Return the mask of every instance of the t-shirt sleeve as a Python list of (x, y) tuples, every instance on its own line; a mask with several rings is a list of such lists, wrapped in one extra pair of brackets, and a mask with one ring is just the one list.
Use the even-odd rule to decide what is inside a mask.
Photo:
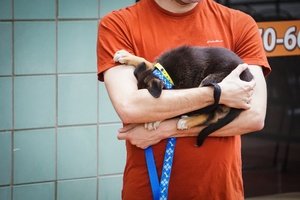
[(103, 18), (99, 23), (98, 27), (97, 50), (97, 60), (98, 76), (98, 80), (102, 81), (104, 80), (103, 73), (106, 70), (117, 65), (118, 64), (113, 61), (113, 57), (116, 51), (123, 49), (132, 52), (132, 47), (128, 35), (127, 35), (129, 31), (127, 29), (126, 23), (121, 16), (114, 12), (113, 12)]
[(265, 52), (263, 46), (262, 40), (258, 30), (258, 27), (256, 23), (253, 18), (250, 17), (250, 16), (238, 11), (235, 18), (236, 19), (235, 32), (235, 53), (241, 57), (245, 63), (250, 64), (262, 66), (263, 68), (264, 75), (268, 75), (270, 73), (271, 69), (267, 60)]

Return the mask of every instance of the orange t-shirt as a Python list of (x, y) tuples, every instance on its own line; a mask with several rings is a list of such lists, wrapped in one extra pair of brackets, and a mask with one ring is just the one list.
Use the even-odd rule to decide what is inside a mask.
[[(134, 54), (145, 58), (150, 61), (154, 61), (156, 57), (166, 50), (182, 45), (207, 46), (218, 46), (227, 48), (233, 51), (241, 57), (245, 63), (263, 66), (265, 75), (270, 71), (256, 23), (252, 18), (242, 12), (230, 9), (218, 4), (212, 0), (203, 0), (191, 11), (181, 14), (172, 13), (160, 8), (154, 0), (141, 0), (138, 4), (113, 12), (103, 18), (99, 25), (99, 30), (97, 51), (98, 55), (98, 73), (99, 80), (103, 81), (103, 72), (112, 67), (116, 66), (112, 58), (117, 50), (124, 49)], [(178, 138), (176, 146), (169, 188), (169, 200), (195, 200), (238, 200), (243, 199), (243, 188), (241, 166), (241, 145), (240, 136), (232, 137), (209, 137), (200, 148), (194, 146), (196, 141), (194, 137)], [(124, 172), (122, 198), (126, 200), (133, 200), (137, 199), (148, 200), (152, 199), (151, 189), (143, 150), (136, 147), (127, 142), (127, 160)], [(156, 164), (160, 176), (166, 143), (164, 140), (153, 147)]]

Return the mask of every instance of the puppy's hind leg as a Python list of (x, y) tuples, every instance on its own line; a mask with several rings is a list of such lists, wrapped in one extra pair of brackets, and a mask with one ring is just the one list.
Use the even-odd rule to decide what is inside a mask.
[(202, 115), (188, 116), (182, 116), (177, 123), (177, 129), (180, 130), (186, 130), (197, 126), (204, 125), (207, 121), (209, 117), (209, 114), (200, 114)]
[(219, 122), (217, 121), (223, 118), (230, 112), (230, 108), (226, 106), (220, 105), (219, 105), (217, 109), (213, 112), (212, 113), (196, 115), (192, 116), (182, 116), (180, 120), (178, 121), (177, 125), (177, 129), (182, 130), (190, 129), (190, 128), (203, 125), (206, 126), (210, 126), (208, 125), (213, 124)]
[(150, 131), (152, 130), (156, 130), (159, 126), (161, 122), (162, 121), (157, 121), (153, 122), (149, 122), (144, 124), (144, 128)]

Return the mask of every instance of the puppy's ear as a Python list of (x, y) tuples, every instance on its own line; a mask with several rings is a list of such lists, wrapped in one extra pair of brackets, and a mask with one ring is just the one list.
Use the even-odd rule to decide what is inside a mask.
[(152, 69), (147, 68), (146, 64), (143, 62), (139, 64), (134, 71), (134, 74), (137, 79), (138, 83), (137, 82), (138, 88), (139, 89), (141, 89), (146, 88), (153, 97), (158, 98), (161, 94), (163, 88), (163, 84), (162, 81), (155, 77), (152, 73)]
[(149, 86), (147, 88), (149, 92), (152, 96), (156, 98), (160, 97), (160, 96), (162, 92), (163, 86), (163, 82), (160, 80), (156, 78), (154, 78), (150, 80), (147, 85)]
[(152, 70), (148, 69), (147, 68), (146, 64), (143, 62), (141, 63), (140, 63), (134, 71), (134, 74), (137, 80), (137, 85), (139, 90), (140, 89), (147, 88), (148, 86), (148, 80), (149, 80), (153, 77)]
[(134, 74), (137, 79), (138, 80), (139, 80), (141, 75), (145, 72), (147, 68), (145, 62), (143, 62), (139, 64), (138, 65), (135, 69), (134, 72)]

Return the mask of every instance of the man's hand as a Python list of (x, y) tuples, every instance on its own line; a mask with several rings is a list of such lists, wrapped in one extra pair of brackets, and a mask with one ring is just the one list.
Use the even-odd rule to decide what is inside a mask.
[(244, 70), (248, 68), (248, 64), (241, 64), (235, 69), (226, 77), (224, 78), (222, 82), (219, 83), (220, 86), (222, 91), (220, 99), (220, 104), (222, 104), (226, 105), (230, 107), (245, 109), (249, 109), (250, 107), (253, 93), (256, 83), (254, 79), (249, 82), (244, 81), (240, 79), (240, 75)]
[(130, 125), (125, 125), (123, 128), (119, 129), (118, 139), (121, 140), (128, 140), (131, 144), (143, 149), (144, 149), (159, 142), (163, 139), (160, 132), (156, 131), (157, 130), (150, 131), (146, 129), (145, 130), (144, 124), (128, 124)]
[(186, 130), (177, 130), (177, 123), (179, 119), (180, 118), (175, 118), (171, 119), (162, 121), (158, 129), (150, 131), (146, 129), (145, 130), (144, 124), (133, 124), (125, 125), (123, 128), (119, 129), (118, 139), (121, 140), (128, 140), (131, 144), (143, 149), (144, 149), (150, 146), (158, 143), (162, 140), (171, 137), (190, 137), (197, 136), (199, 133), (204, 127), (204, 126), (200, 127), (196, 127)]

